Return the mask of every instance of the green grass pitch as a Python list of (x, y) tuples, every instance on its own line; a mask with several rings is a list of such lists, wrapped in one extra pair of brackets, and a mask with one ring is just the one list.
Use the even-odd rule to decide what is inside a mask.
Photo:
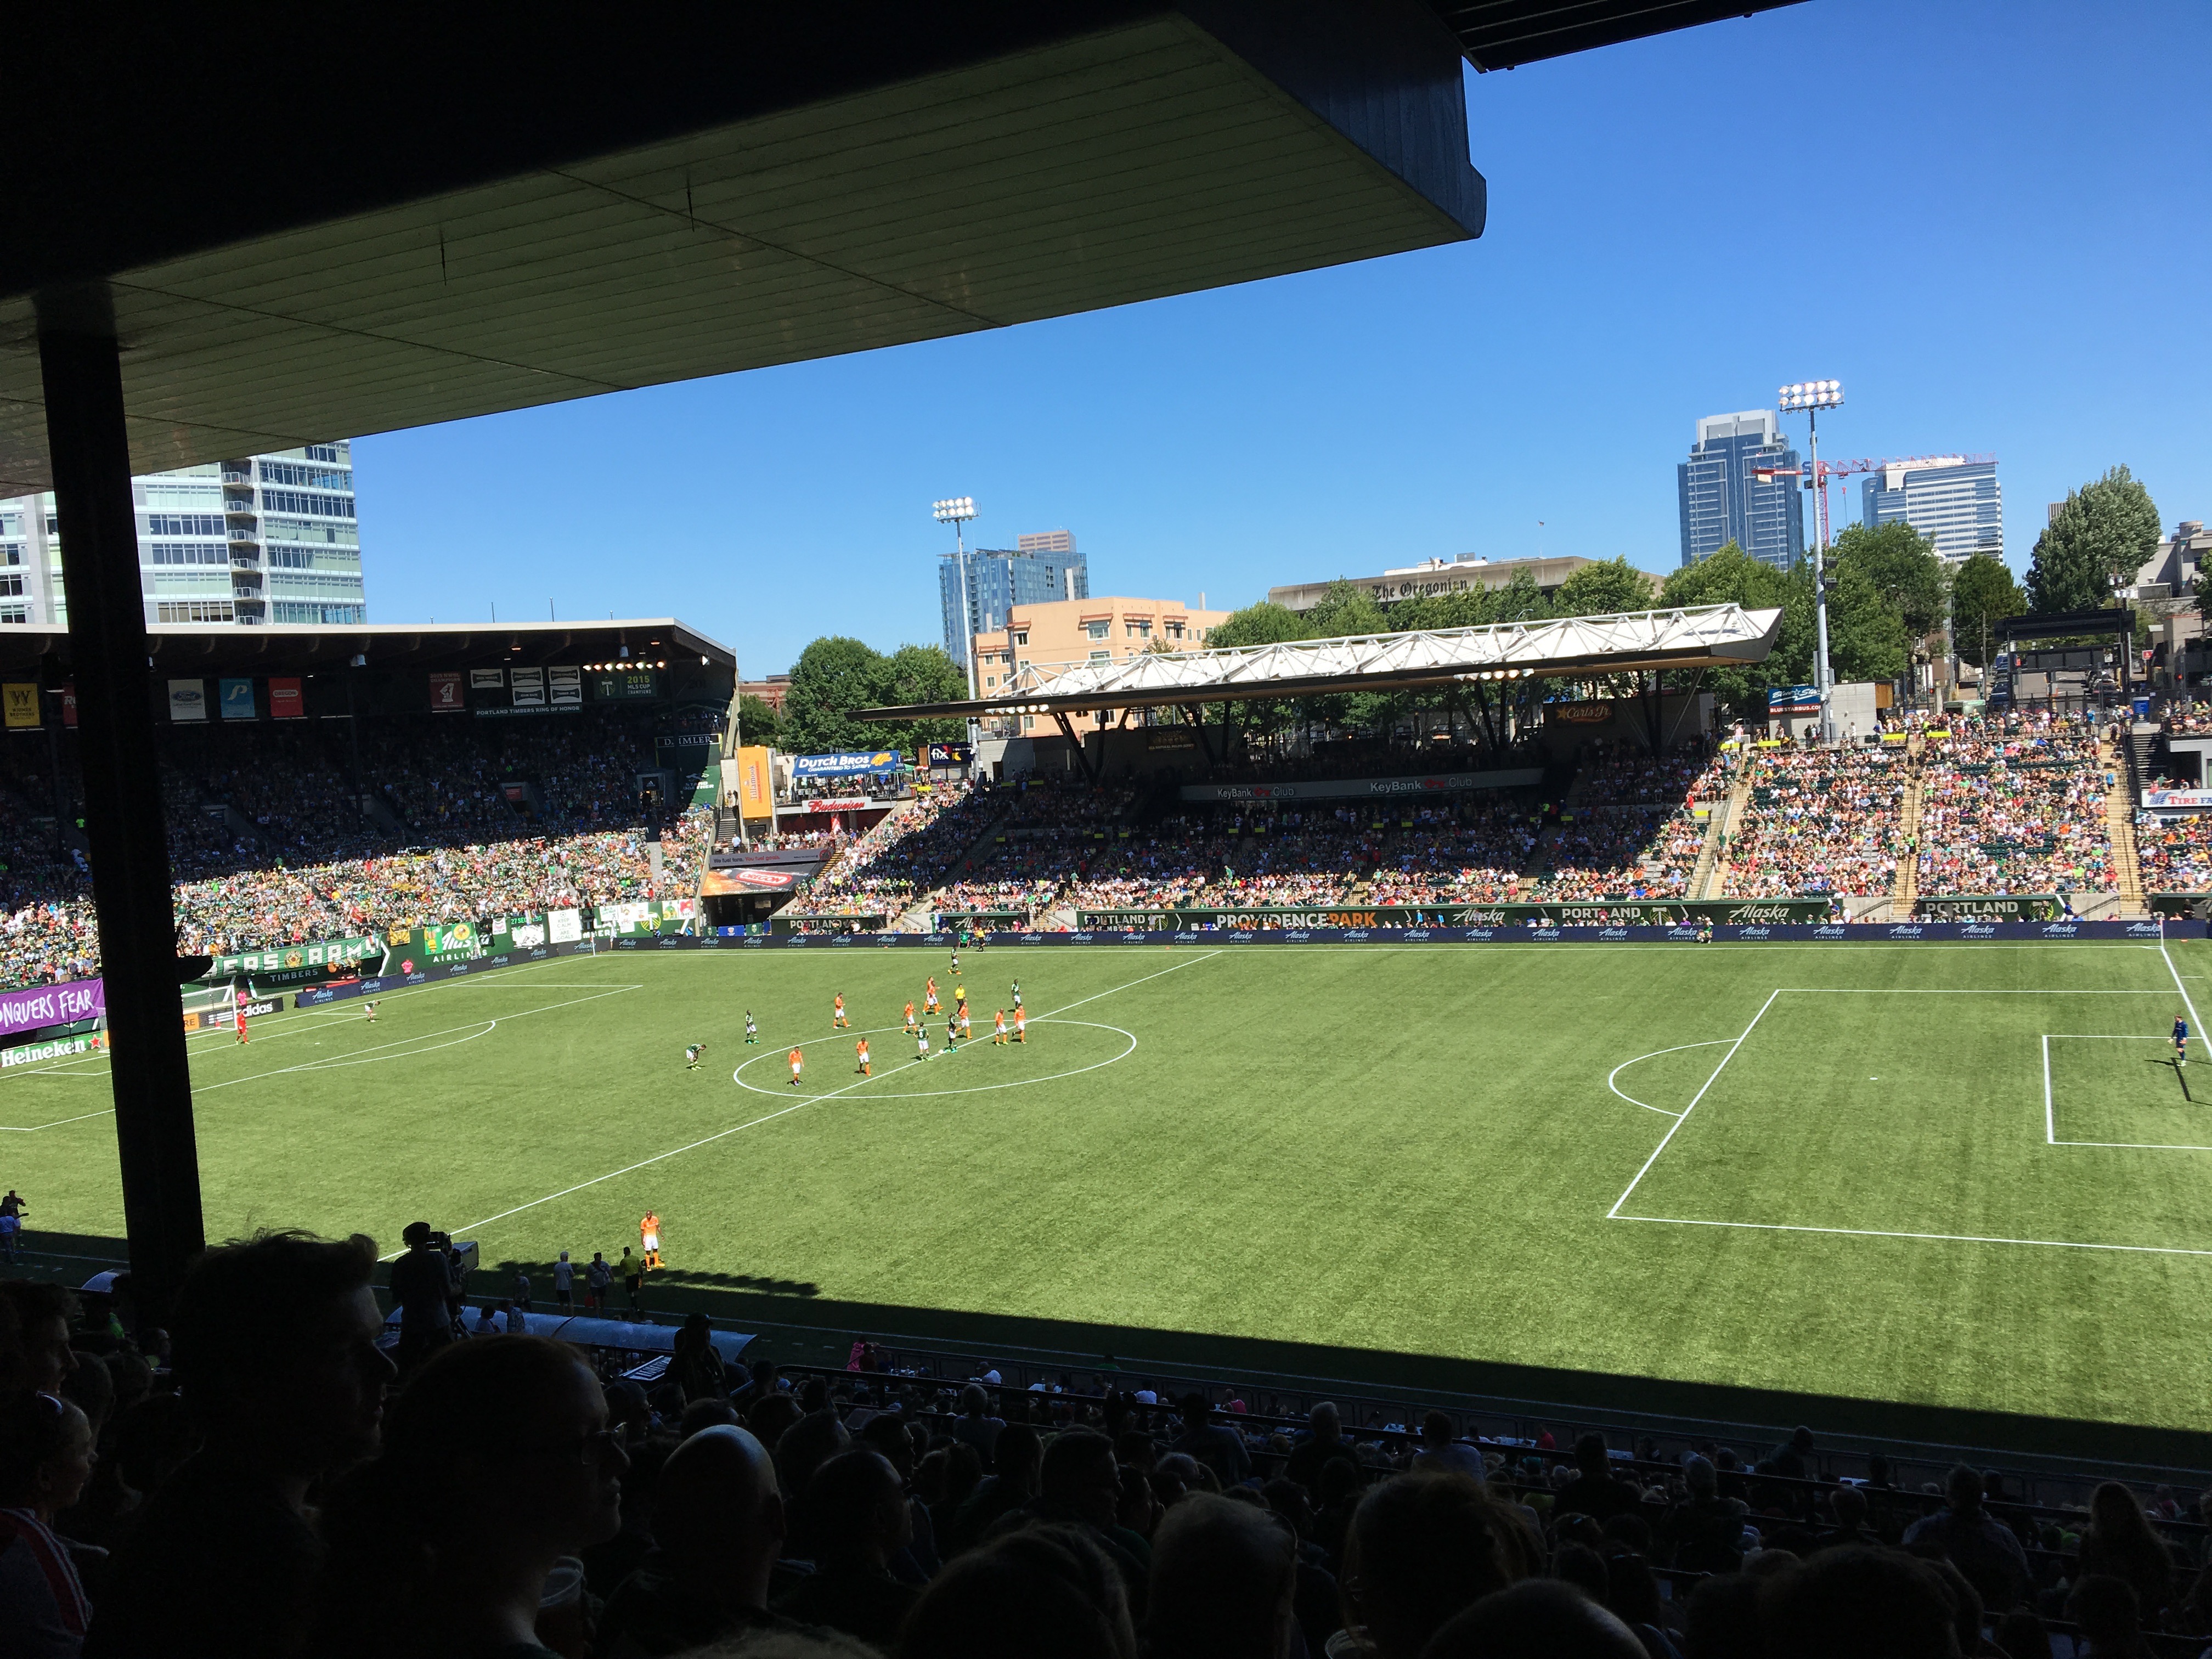
[[(487, 1262), (621, 1251), (648, 1206), (661, 1214), (670, 1267), (735, 1274), (846, 1302), (1262, 1340), (2193, 1430), (2212, 1428), (2212, 1382), (2195, 1346), (2212, 1281), (2212, 1054), (2179, 1070), (2163, 1038), (2187, 997), (2208, 1003), (2212, 946), (1923, 945), (1006, 948), (963, 956), (978, 1034), (962, 1052), (916, 1062), (899, 1012), (928, 974), (954, 983), (941, 950), (618, 954), (554, 961), (385, 996), (374, 1026), (354, 1001), (256, 1021), (250, 1044), (195, 1038), (200, 1155), (210, 1236), (282, 1224), (372, 1233), (388, 1248), (418, 1215), (481, 1241)], [(104, 1061), (87, 1056), (0, 1073), (0, 1179), (31, 1198), (34, 1230), (112, 1238), (123, 1221)], [(992, 1047), (988, 1019), (1018, 974), (1032, 1021), (1027, 1048)], [(830, 1007), (840, 990), (874, 1048), (875, 1077), (860, 1079)], [(789, 1088), (784, 1054), (795, 1042), (807, 1057), (803, 1088)], [(760, 1019), (760, 1045), (741, 1043), (744, 1009)]]

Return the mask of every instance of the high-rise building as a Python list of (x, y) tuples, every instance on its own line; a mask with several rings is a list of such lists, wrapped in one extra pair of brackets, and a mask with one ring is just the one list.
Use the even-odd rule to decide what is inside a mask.
[(1762, 469), (1790, 475), (1799, 465), (1797, 453), (1789, 447), (1774, 412), (1763, 410), (1706, 416), (1697, 422), (1697, 437), (1687, 461), (1677, 465), (1682, 565), (1694, 564), (1733, 540), (1748, 554), (1781, 568), (1789, 569), (1804, 552), (1803, 518), (1796, 476), (1758, 477)]
[(1020, 537), (1018, 550), (978, 549), (943, 559), (939, 569), (945, 647), (963, 670), (968, 667), (973, 635), (1004, 628), (1008, 613), (1014, 605), (1088, 599), (1087, 565), (1071, 533), (1064, 530)]
[(1933, 543), (1937, 554), (1948, 563), (1960, 563), (1977, 551), (2003, 558), (2001, 488), (1996, 476), (1996, 462), (1952, 456), (1920, 459), (1867, 477), (1863, 484), (1863, 521), (1869, 528), (1901, 520)]
[[(148, 623), (303, 624), (360, 623), (368, 620), (349, 444), (344, 441), (147, 475), (132, 480), (143, 591)], [(54, 496), (49, 492), (0, 502), (0, 623), (64, 625), (68, 617)]]

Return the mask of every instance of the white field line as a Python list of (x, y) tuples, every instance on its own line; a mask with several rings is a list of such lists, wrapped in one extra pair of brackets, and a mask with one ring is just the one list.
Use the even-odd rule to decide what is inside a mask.
[(1656, 1107), (1627, 1096), (1618, 1089), (1615, 1080), (1620, 1071), (1649, 1059), (1674, 1052), (1680, 1052), (1708, 1046), (1719, 1046), (1729, 1042), (1730, 1039), (1716, 1039), (1701, 1042), (1680, 1045), (1638, 1055), (1623, 1062), (1607, 1075), (1607, 1087), (1624, 1101), (1645, 1109), (1678, 1119), (1683, 1115)]
[(2000, 1237), (1711, 1220), (1650, 1216), (1613, 1214), (1607, 1219), (1666, 1224), (1939, 1242), (1957, 1242), (2120, 1253), (2157, 1254), (2191, 1257), (2212, 1257), (2212, 1249), (2143, 1245), (2101, 1243)]
[(1674, 1122), (1639, 1170), (1607, 1212), (1607, 1219), (1616, 1218), (1620, 1208), (1701, 1100), (1782, 991), (1778, 988), (1773, 991), (1738, 1037), (1734, 1040), (1700, 1090)]
[[(697, 1149), (814, 1105), (835, 1099), (873, 1081), (874, 1078), (863, 1077), (823, 1094), (805, 1097), (792, 1104), (606, 1173), (569, 1186), (454, 1230), (454, 1237), (472, 1236), (496, 1222)], [(1218, 950), (1188, 958), (1169, 968), (1085, 998), (1036, 1018), (1039, 1024), (1077, 1008), (1222, 954)], [(895, 1070), (887, 1069), (883, 1077), (898, 1075)], [(394, 1252), (381, 1259), (390, 1261), (398, 1253)]]
[[(242, 1084), (295, 1073), (405, 1059), (487, 1036), (503, 1020), (514, 1020), (621, 994), (641, 988), (621, 986), (486, 1020), (422, 1034), (260, 1073), (197, 1086), (191, 1091), (196, 1096)], [(113, 1108), (34, 1126), (0, 1126), (0, 1133), (27, 1133), (112, 1114)], [(453, 1042), (433, 1044), (430, 1048), (413, 1047), (434, 1037), (451, 1036), (465, 1032)], [(384, 1050), (410, 1048), (408, 1054), (388, 1054)]]
[(2058, 1139), (2056, 1136), (2048, 1044), (2052, 1040), (2104, 1040), (2166, 1042), (2165, 1037), (2140, 1034), (2045, 1034), (2042, 1038), (2047, 1145), (2106, 1149), (2212, 1151), (2212, 1146), (2177, 1143), (2117, 1143)]
[(2161, 938), (2160, 951), (2188, 1011), (2191, 1030), (2201, 1036), (2203, 1032), (2203, 1025), (2176, 966)]

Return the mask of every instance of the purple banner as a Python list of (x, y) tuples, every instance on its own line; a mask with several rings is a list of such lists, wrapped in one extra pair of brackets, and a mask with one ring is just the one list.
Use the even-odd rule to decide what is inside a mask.
[(105, 1016), (104, 985), (100, 978), (0, 993), (0, 1036)]

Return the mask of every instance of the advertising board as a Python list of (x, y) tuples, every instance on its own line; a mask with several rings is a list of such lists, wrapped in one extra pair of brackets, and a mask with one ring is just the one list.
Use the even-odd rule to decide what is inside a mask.
[(799, 756), (793, 757), (793, 775), (798, 779), (855, 775), (890, 775), (898, 772), (902, 758), (896, 751), (837, 751), (828, 753)]

